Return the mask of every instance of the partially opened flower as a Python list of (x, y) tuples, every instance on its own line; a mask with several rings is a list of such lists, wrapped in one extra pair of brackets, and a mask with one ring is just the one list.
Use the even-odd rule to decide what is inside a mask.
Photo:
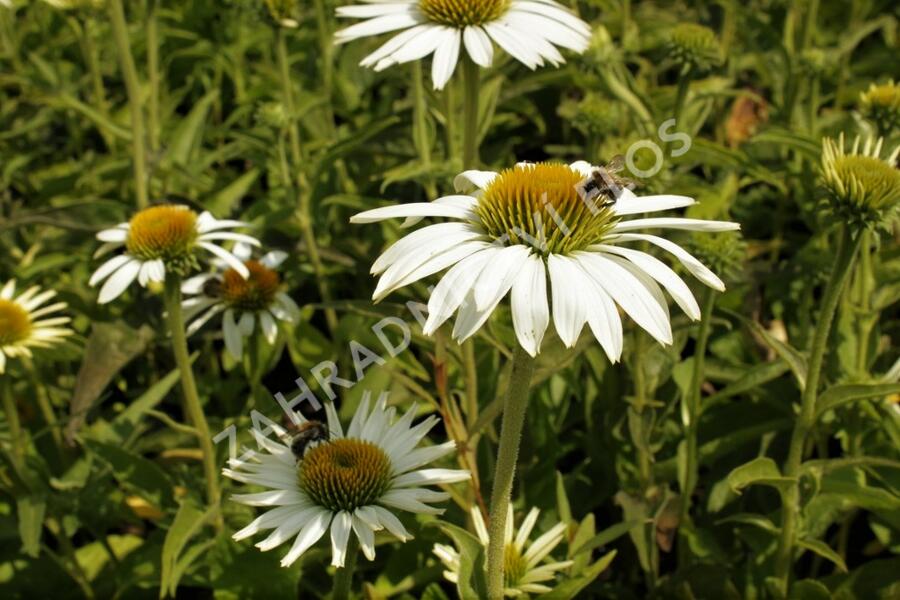
[(860, 108), (863, 115), (875, 124), (881, 134), (887, 136), (893, 131), (900, 128), (900, 85), (891, 80), (883, 84), (877, 85), (872, 83), (867, 90), (860, 95)]
[(130, 221), (98, 233), (97, 238), (106, 243), (98, 250), (98, 254), (124, 246), (126, 251), (106, 261), (92, 276), (89, 283), (92, 287), (105, 280), (99, 294), (98, 302), (102, 304), (111, 301), (123, 293), (136, 278), (142, 287), (151, 281), (164, 282), (167, 271), (171, 270), (179, 275), (185, 275), (199, 267), (198, 253), (203, 250), (223, 260), (245, 278), (249, 276), (249, 271), (242, 261), (216, 243), (227, 240), (259, 246), (259, 241), (250, 236), (223, 230), (248, 226), (243, 222), (231, 220), (217, 220), (208, 212), (198, 214), (186, 206), (176, 205), (159, 205), (142, 210), (134, 215)]
[(554, 0), (366, 0), (366, 4), (337, 8), (338, 17), (366, 19), (335, 33), (337, 43), (403, 30), (363, 60), (361, 64), (379, 71), (393, 65), (421, 59), (433, 53), (432, 78), (435, 89), (442, 89), (453, 74), (462, 47), (474, 63), (486, 68), (492, 64), (494, 42), (513, 57), (531, 69), (543, 66), (545, 61), (557, 66), (565, 61), (556, 46), (582, 53), (589, 45), (591, 33), (590, 26)]
[(395, 408), (386, 408), (386, 393), (382, 395), (370, 411), (370, 395), (366, 392), (345, 433), (331, 402), (325, 405), (330, 439), (310, 448), (298, 459), (292, 451), (290, 439), (284, 443), (268, 439), (254, 429), (253, 433), (264, 452), (257, 453), (251, 462), (229, 461), (230, 467), (222, 473), (237, 481), (269, 488), (263, 492), (233, 495), (235, 501), (250, 506), (267, 507), (267, 511), (233, 536), (235, 540), (245, 539), (261, 531), (272, 530), (268, 537), (255, 545), (261, 550), (267, 551), (292, 540), (292, 545), (281, 561), (282, 566), (289, 566), (330, 530), (333, 566), (344, 567), (348, 540), (352, 530), (359, 540), (363, 554), (371, 561), (375, 555), (374, 532), (385, 530), (405, 542), (412, 537), (395, 514), (397, 510), (425, 514), (439, 514), (444, 511), (428, 504), (446, 500), (450, 495), (429, 489), (425, 486), (460, 482), (470, 478), (469, 471), (422, 467), (455, 451), (455, 442), (419, 447), (419, 443), (439, 420), (432, 415), (413, 427), (416, 410), (415, 405), (395, 421)]
[(642, 241), (671, 253), (693, 276), (718, 291), (725, 287), (716, 275), (676, 243), (659, 236), (638, 232), (649, 229), (675, 229), (711, 232), (740, 229), (737, 223), (670, 217), (624, 219), (629, 216), (689, 206), (695, 202), (689, 197), (673, 195), (637, 196), (627, 189), (620, 189), (616, 200), (608, 190), (597, 199), (583, 193), (583, 184), (595, 169), (583, 160), (571, 165), (546, 163), (521, 164), (501, 172), (465, 171), (454, 180), (457, 189), (475, 189), (471, 195), (452, 195), (427, 203), (411, 203), (369, 210), (354, 216), (351, 222), (366, 223), (406, 216), (409, 222), (424, 217), (448, 217), (456, 221), (427, 226), (400, 239), (377, 259), (370, 270), (380, 277), (373, 297), (377, 302), (395, 290), (450, 267), (430, 296), (424, 332), (429, 335), (458, 310), (452, 336), (461, 341), (475, 334), (510, 290), (513, 322), (519, 343), (532, 357), (538, 353), (552, 314), (557, 333), (568, 348), (574, 346), (584, 325), (588, 325), (612, 362), (622, 354), (623, 330), (617, 305), (660, 343), (672, 343), (672, 333), (665, 289), (690, 318), (699, 319), (700, 309), (688, 286), (671, 268), (649, 253), (628, 246)]
[(863, 144), (858, 136), (849, 152), (845, 151), (844, 138), (842, 133), (837, 141), (826, 137), (823, 141), (822, 160), (822, 178), (827, 194), (828, 207), (838, 220), (859, 227), (884, 225), (896, 215), (900, 202), (900, 172), (895, 165), (900, 153), (900, 146), (896, 147), (886, 159), (881, 158), (883, 139), (869, 139)]
[(185, 310), (185, 318), (188, 323), (187, 334), (191, 335), (217, 314), (223, 313), (222, 328), (226, 348), (235, 359), (241, 359), (243, 351), (243, 338), (252, 336), (257, 326), (269, 344), (274, 344), (278, 333), (278, 321), (293, 323), (300, 313), (296, 304), (284, 291), (281, 279), (276, 269), (288, 255), (282, 251), (271, 251), (258, 260), (250, 260), (251, 250), (247, 244), (237, 244), (232, 253), (241, 260), (249, 274), (246, 278), (234, 268), (221, 261), (215, 261), (219, 268), (216, 272), (197, 275), (185, 281), (181, 291), (186, 297), (182, 305)]
[[(532, 507), (518, 531), (514, 531), (513, 511), (510, 505), (506, 522), (504, 544), (504, 596), (515, 597), (531, 594), (542, 594), (552, 591), (544, 582), (553, 580), (556, 573), (571, 566), (574, 561), (543, 562), (565, 537), (566, 524), (558, 523), (531, 543), (529, 537), (537, 521), (539, 510)], [(434, 544), (433, 552), (448, 569), (444, 572), (445, 578), (454, 583), (458, 581), (460, 566), (460, 555), (456, 549), (448, 545)], [(486, 549), (489, 540), (487, 528), (480, 510), (473, 506), (471, 514), (478, 538)]]
[(0, 374), (4, 373), (8, 359), (21, 356), (32, 357), (31, 348), (48, 348), (59, 342), (63, 338), (73, 333), (71, 329), (62, 326), (72, 320), (67, 316), (49, 316), (67, 307), (63, 301), (41, 306), (56, 296), (56, 292), (52, 290), (41, 291), (39, 286), (33, 286), (15, 297), (16, 280), (8, 280), (0, 291)]

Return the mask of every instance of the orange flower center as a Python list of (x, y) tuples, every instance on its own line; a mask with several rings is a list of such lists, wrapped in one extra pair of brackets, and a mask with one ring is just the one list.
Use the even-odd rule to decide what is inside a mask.
[(224, 273), (222, 283), (222, 296), (228, 304), (236, 308), (252, 311), (266, 309), (272, 304), (279, 289), (281, 281), (278, 273), (255, 260), (249, 260), (244, 263), (249, 271), (249, 277), (245, 280), (235, 269), (229, 269)]
[(9, 300), (0, 299), (0, 346), (17, 343), (28, 338), (31, 331), (31, 320), (28, 312), (21, 306), (17, 303)]

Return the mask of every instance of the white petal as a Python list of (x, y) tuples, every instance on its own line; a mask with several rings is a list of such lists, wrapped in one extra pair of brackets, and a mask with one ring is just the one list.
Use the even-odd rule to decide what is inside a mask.
[[(129, 255), (124, 254), (113, 257), (103, 264), (94, 272), (89, 281), (90, 286), (95, 286), (123, 265), (134, 259)], [(11, 281), (7, 283), (7, 287), (15, 282)], [(4, 299), (8, 299), (8, 297), (4, 297)], [(5, 286), (4, 291), (7, 289)]]
[(214, 277), (214, 274), (204, 273), (188, 278), (182, 283), (181, 290), (183, 294), (195, 295), (202, 293), (203, 288), (208, 281)]
[(265, 254), (260, 261), (263, 265), (270, 269), (275, 269), (280, 266), (287, 257), (287, 252), (276, 250), (275, 251), (271, 251)]
[(468, 170), (461, 173), (454, 178), (454, 189), (461, 192), (467, 192), (476, 189), (485, 190), (499, 174), (491, 171)]
[(490, 262), (483, 269), (473, 289), (477, 309), (483, 310), (496, 302), (498, 295), (503, 296), (514, 283), (531, 251), (527, 247), (520, 245), (513, 245), (502, 249), (494, 255)]
[(414, 203), (402, 204), (368, 210), (351, 217), (350, 222), (355, 224), (376, 222), (387, 219), (401, 217), (445, 217), (469, 220), (475, 218), (474, 212), (469, 210), (446, 204), (433, 202), (425, 202), (423, 203)]
[(618, 216), (653, 212), (678, 208), (689, 206), (695, 203), (694, 199), (686, 196), (670, 195), (658, 195), (638, 197), (634, 193), (627, 189), (623, 189), (616, 203), (613, 207), (613, 212)]
[(485, 68), (490, 67), (493, 59), (493, 48), (490, 39), (481, 27), (476, 25), (465, 27), (463, 34), (463, 39), (467, 53), (472, 60), (478, 65)]
[(120, 228), (113, 228), (105, 230), (99, 232), (96, 237), (98, 240), (109, 243), (124, 243), (127, 239), (129, 230)]
[[(423, 24), (406, 30), (394, 36), (375, 51), (367, 56), (360, 62), (360, 66), (367, 67), (371, 67), (377, 64), (383, 60), (387, 60), (392, 64), (400, 61), (391, 61), (390, 59), (394, 53), (412, 43), (421, 35), (423, 41), (428, 37), (428, 33), (433, 29), (433, 25)], [(429, 51), (433, 51), (433, 46)]]
[(333, 514), (326, 510), (322, 510), (306, 524), (298, 535), (292, 547), (288, 553), (281, 561), (281, 566), (287, 567), (294, 563), (305, 551), (319, 540), (323, 536), (329, 525)]
[(375, 513), (379, 521), (384, 528), (396, 537), (402, 541), (407, 541), (414, 538), (405, 528), (399, 519), (387, 509), (376, 505), (370, 507)]
[(140, 270), (142, 263), (132, 259), (121, 266), (118, 270), (113, 273), (102, 287), (99, 294), (98, 301), (99, 304), (104, 304), (109, 302), (121, 295), (137, 276)]
[[(3, 287), (0, 291), (0, 299), (8, 300), (11, 299), (15, 291), (15, 279), (11, 279), (5, 283)], [(94, 285), (92, 276), (92, 283), (89, 284)]]
[[(373, 264), (370, 271), (373, 274), (378, 274), (384, 271), (392, 264), (411, 254), (420, 252), (422, 248), (434, 244), (443, 244), (445, 249), (459, 243), (482, 237), (483, 233), (471, 225), (466, 223), (449, 222), (436, 224), (424, 227), (408, 234), (393, 244), (379, 256)], [(439, 239), (443, 242), (435, 241)]]
[(352, 522), (351, 514), (345, 511), (340, 511), (335, 516), (332, 522), (331, 527), (332, 559), (331, 564), (336, 567), (343, 568), (345, 563), (347, 546), (349, 538)]
[(207, 242), (198, 241), (197, 245), (209, 251), (225, 262), (228, 266), (236, 271), (245, 279), (249, 277), (249, 271), (242, 261), (238, 260), (232, 253), (214, 244)]
[(741, 224), (732, 222), (683, 218), (660, 218), (637, 219), (620, 222), (613, 227), (612, 233), (616, 233), (651, 228), (661, 228), (708, 232), (717, 232), (739, 230)]
[(667, 315), (643, 285), (626, 269), (598, 253), (580, 251), (573, 253), (594, 281), (616, 301), (635, 322), (663, 344), (670, 344), (672, 340), (671, 328)]
[(231, 308), (225, 311), (223, 319), (223, 331), (226, 348), (235, 360), (241, 360), (242, 356), (242, 338), (241, 333), (235, 322), (234, 312)]
[(260, 325), (265, 338), (270, 345), (274, 344), (277, 336), (277, 325), (269, 312), (263, 310), (260, 314)]
[(630, 233), (616, 236), (610, 239), (615, 242), (638, 241), (645, 241), (653, 244), (669, 252), (696, 278), (708, 286), (720, 291), (725, 291), (725, 286), (719, 277), (692, 255), (676, 244), (664, 238), (647, 234)]
[(579, 265), (593, 284), (591, 300), (587, 305), (588, 312), (587, 317), (591, 330), (612, 363), (616, 363), (620, 359), (623, 348), (623, 328), (617, 307), (605, 290), (591, 277), (589, 265), (582, 264), (581, 260), (576, 258)]
[(540, 256), (532, 254), (528, 258), (512, 288), (511, 299), (511, 307), (514, 326), (519, 343), (531, 356), (535, 356), (539, 353), (542, 340), (550, 320), (546, 283), (546, 272), (543, 261)]
[(255, 317), (253, 312), (246, 311), (242, 314), (237, 324), (240, 333), (244, 336), (250, 336), (253, 332), (255, 324)]
[(471, 478), (470, 471), (454, 469), (436, 469), (426, 469), (410, 472), (395, 478), (392, 482), (393, 489), (413, 486), (447, 484), (470, 480)]
[(357, 509), (352, 517), (352, 527), (360, 543), (361, 550), (368, 560), (374, 560), (375, 555), (374, 532), (372, 528), (367, 522), (357, 515), (360, 509)]
[(556, 329), (565, 346), (571, 348), (576, 344), (581, 331), (587, 320), (587, 304), (589, 300), (591, 288), (576, 263), (571, 258), (550, 253), (547, 264), (551, 282), (553, 318)]
[(432, 64), (432, 77), (433, 85), (436, 90), (442, 90), (451, 77), (455, 69), (459, 53), (461, 38), (461, 34), (458, 29), (446, 28), (440, 35), (441, 39), (440, 44), (437, 46)]
[(481, 251), (491, 245), (484, 241), (478, 240), (466, 241), (462, 243), (449, 244), (445, 237), (422, 245), (417, 254), (412, 254), (398, 260), (387, 269), (379, 280), (372, 298), (378, 302), (393, 291), (453, 265), (473, 254)]
[(691, 319), (696, 320), (700, 318), (700, 309), (690, 289), (685, 283), (672, 269), (656, 258), (646, 253), (632, 249), (603, 245), (599, 247), (604, 251), (621, 256), (629, 260), (636, 266), (660, 283), (672, 296), (675, 301)]
[(334, 33), (335, 42), (339, 44), (344, 43), (362, 37), (367, 37), (418, 25), (418, 21), (411, 11), (406, 13), (394, 13), (370, 19), (353, 25), (338, 31)]

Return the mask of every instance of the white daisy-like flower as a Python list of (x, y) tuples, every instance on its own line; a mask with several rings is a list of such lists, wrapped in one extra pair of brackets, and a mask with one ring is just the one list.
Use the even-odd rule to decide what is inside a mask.
[(215, 272), (197, 275), (186, 280), (182, 286), (184, 315), (188, 323), (187, 334), (191, 335), (216, 315), (223, 312), (222, 329), (227, 351), (236, 359), (240, 361), (243, 351), (243, 338), (252, 336), (258, 323), (260, 330), (269, 344), (274, 344), (278, 333), (278, 320), (293, 324), (299, 316), (299, 308), (283, 289), (281, 279), (276, 269), (288, 255), (281, 251), (269, 252), (257, 261), (251, 259), (251, 246), (244, 244), (237, 244), (232, 253), (242, 261), (249, 274), (246, 278), (232, 267), (221, 261), (213, 261), (219, 269)]
[(380, 71), (390, 66), (424, 58), (433, 53), (432, 79), (435, 89), (442, 89), (453, 75), (462, 46), (475, 64), (488, 68), (492, 63), (494, 42), (514, 58), (533, 70), (547, 62), (556, 65), (566, 62), (556, 46), (582, 53), (590, 45), (591, 27), (554, 0), (367, 0), (365, 4), (337, 8), (338, 17), (366, 19), (335, 33), (337, 43), (403, 30), (362, 61), (361, 65)]
[(49, 316), (67, 307), (65, 302), (59, 302), (42, 306), (57, 295), (53, 290), (41, 291), (40, 287), (34, 285), (15, 297), (16, 280), (8, 280), (0, 291), (0, 374), (4, 374), (7, 359), (21, 356), (32, 357), (31, 348), (48, 348), (59, 342), (63, 338), (73, 333), (71, 329), (63, 326), (72, 320), (67, 316)]
[[(240, 482), (266, 487), (267, 491), (231, 496), (241, 504), (270, 508), (232, 537), (241, 540), (265, 530), (274, 530), (256, 547), (265, 552), (293, 539), (291, 547), (280, 563), (288, 567), (330, 530), (333, 566), (343, 567), (350, 530), (358, 537), (363, 554), (371, 561), (375, 555), (374, 532), (385, 530), (403, 541), (413, 538), (393, 512), (399, 510), (424, 514), (440, 514), (444, 511), (428, 504), (449, 499), (449, 494), (428, 489), (424, 486), (461, 482), (470, 478), (469, 471), (422, 467), (453, 452), (457, 446), (452, 442), (418, 448), (419, 443), (440, 419), (432, 415), (413, 427), (415, 405), (395, 422), (395, 408), (386, 408), (386, 393), (380, 396), (374, 408), (370, 411), (370, 394), (366, 392), (345, 433), (331, 402), (325, 402), (329, 440), (308, 448), (299, 461), (293, 453), (288, 440), (284, 443), (267, 439), (254, 429), (253, 433), (264, 452), (257, 452), (252, 461), (230, 460), (224, 475)], [(301, 429), (308, 422), (299, 415)], [(280, 429), (279, 436), (289, 437)]]
[(396, 242), (374, 262), (371, 272), (380, 277), (372, 299), (378, 302), (391, 292), (450, 267), (430, 295), (424, 333), (429, 336), (455, 312), (459, 312), (451, 335), (461, 342), (475, 333), (510, 291), (513, 323), (519, 343), (531, 356), (536, 356), (552, 316), (558, 336), (568, 348), (575, 345), (586, 323), (612, 362), (619, 360), (623, 347), (623, 328), (617, 305), (648, 333), (664, 345), (672, 342), (672, 329), (664, 288), (691, 319), (700, 319), (700, 309), (689, 287), (670, 267), (649, 253), (627, 246), (634, 242), (648, 243), (672, 254), (691, 274), (710, 287), (723, 291), (724, 283), (702, 263), (671, 240), (641, 232), (648, 229), (673, 229), (713, 232), (740, 229), (737, 223), (670, 217), (627, 219), (623, 217), (693, 205), (693, 198), (674, 195), (639, 196), (623, 188), (615, 198), (585, 194), (581, 185), (596, 169), (583, 160), (570, 165), (550, 163), (521, 164), (501, 172), (466, 171), (455, 178), (456, 190), (475, 190), (470, 194), (451, 195), (428, 203), (411, 203), (369, 210), (351, 217), (351, 223), (366, 223), (407, 216), (407, 226), (425, 217), (447, 217), (456, 221), (421, 228)]
[[(529, 537), (536, 523), (540, 511), (536, 508), (531, 509), (518, 531), (514, 531), (513, 510), (510, 505), (506, 522), (504, 556), (504, 596), (515, 597), (531, 594), (543, 594), (552, 590), (543, 583), (553, 580), (557, 572), (569, 568), (574, 562), (570, 560), (541, 564), (565, 537), (566, 525), (559, 522), (529, 545)], [(434, 544), (433, 551), (447, 569), (444, 573), (444, 578), (457, 584), (460, 568), (460, 556), (457, 550), (451, 546), (442, 544)], [(478, 538), (486, 550), (489, 540), (488, 532), (480, 510), (473, 506), (471, 514)]]
[(199, 215), (188, 207), (179, 205), (159, 205), (142, 210), (134, 215), (130, 221), (98, 233), (97, 238), (106, 243), (98, 250), (97, 255), (124, 246), (125, 252), (108, 260), (95, 271), (89, 282), (92, 287), (105, 280), (99, 294), (98, 303), (104, 304), (118, 297), (136, 279), (143, 288), (149, 282), (163, 282), (168, 268), (182, 275), (198, 267), (197, 251), (202, 249), (221, 259), (244, 277), (249, 277), (249, 271), (242, 261), (215, 243), (227, 240), (259, 246), (259, 242), (251, 236), (222, 230), (248, 226), (243, 222), (232, 220), (218, 220), (205, 211)]

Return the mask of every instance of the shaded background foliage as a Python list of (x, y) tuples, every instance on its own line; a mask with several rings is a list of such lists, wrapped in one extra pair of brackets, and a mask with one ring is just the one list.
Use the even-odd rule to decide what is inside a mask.
[[(819, 143), (822, 135), (876, 133), (858, 107), (858, 96), (873, 82), (900, 75), (894, 2), (755, 1), (682, 2), (565, 1), (596, 29), (591, 49), (562, 68), (531, 71), (499, 53), (494, 68), (482, 74), (480, 159), (493, 168), (522, 160), (607, 160), (643, 138), (671, 151), (656, 129), (680, 110), (677, 129), (691, 134), (691, 148), (641, 184), (644, 191), (686, 194), (702, 200), (687, 215), (740, 221), (745, 241), (723, 265), (729, 290), (718, 299), (704, 372), (700, 475), (690, 524), (680, 518), (682, 403), (690, 384), (697, 326), (674, 314), (675, 344), (664, 349), (631, 329), (623, 362), (613, 366), (587, 336), (571, 351), (553, 339), (541, 356), (514, 493), (517, 508), (542, 507), (541, 525), (569, 521), (568, 552), (579, 559), (572, 576), (604, 551), (618, 550), (613, 565), (580, 592), (585, 597), (757, 598), (765, 594), (780, 506), (775, 488), (742, 486), (737, 468), (762, 455), (783, 462), (793, 420), (803, 349), (817, 325), (815, 308), (832, 262), (833, 239), (817, 202)], [(5, 470), (0, 511), (0, 583), (14, 596), (80, 596), (91, 586), (98, 597), (153, 597), (167, 592), (224, 597), (322, 596), (331, 589), (326, 550), (316, 549), (291, 569), (278, 568), (276, 553), (264, 554), (203, 527), (202, 477), (192, 436), (170, 424), (181, 415), (158, 292), (128, 292), (124, 300), (101, 308), (86, 283), (94, 267), (95, 231), (127, 219), (136, 207), (127, 98), (105, 9), (56, 10), (39, 1), (0, 11), (3, 51), (0, 55), (0, 276), (54, 288), (68, 304), (78, 336), (66, 347), (37, 357), (35, 371), (12, 367), (8, 377), (33, 443), (27, 482)], [(411, 64), (376, 73), (356, 66), (376, 41), (331, 48), (334, 19), (320, 20), (312, 3), (299, 3), (296, 28), (278, 28), (261, 1), (128, 2), (129, 33), (145, 104), (158, 97), (158, 116), (147, 123), (147, 164), (150, 199), (183, 202), (250, 223), (266, 246), (288, 251), (285, 281), (304, 312), (302, 321), (240, 365), (229, 359), (214, 325), (193, 337), (194, 366), (213, 432), (234, 423), (246, 443), (250, 407), (277, 419), (272, 393), (294, 391), (294, 380), (322, 360), (336, 360), (346, 378), (352, 373), (348, 342), (380, 348), (370, 326), (385, 315), (411, 320), (403, 302), (428, 298), (423, 283), (372, 306), (369, 266), (379, 251), (401, 234), (395, 224), (362, 228), (347, 224), (352, 212), (392, 202), (423, 201), (449, 189), (458, 165), (460, 93), (448, 97), (424, 87), (427, 118), (417, 123), (412, 110), (421, 73)], [(802, 480), (806, 550), (796, 565), (803, 598), (896, 598), (900, 543), (899, 415), (895, 397), (882, 393), (826, 411), (807, 454), (816, 460)], [(444, 432), (471, 449), (483, 480), (493, 467), (494, 427), (514, 334), (503, 310), (475, 340), (480, 407), (466, 406), (459, 348), (414, 332), (412, 346), (341, 396), (341, 413), (350, 415), (363, 389), (390, 389), (397, 405), (416, 401), (449, 419)], [(869, 270), (858, 272), (844, 296), (827, 367), (827, 385), (896, 383), (900, 256), (893, 231), (871, 238)], [(359, 567), (369, 598), (454, 596), (429, 548), (445, 536), (419, 522), (413, 543), (380, 545), (377, 560)], [(683, 107), (678, 107), (679, 65), (670, 42), (674, 26), (690, 21), (715, 31), (722, 61), (692, 72)], [(322, 260), (318, 275), (308, 253), (298, 195), (305, 195)], [(277, 55), (276, 35), (285, 35), (293, 109), (285, 102)], [(50, 428), (32, 406), (35, 394), (48, 394), (61, 422)], [(474, 494), (457, 489), (447, 517), (461, 526)], [(151, 79), (149, 21), (157, 22), (158, 82)], [(251, 518), (251, 510), (225, 503), (226, 522), (235, 527)], [(298, 164), (290, 156), (289, 128), (298, 125), (303, 155)], [(724, 249), (699, 239), (697, 254), (721, 261)], [(58, 451), (53, 436), (62, 428), (77, 444)], [(640, 472), (638, 453), (650, 458), (651, 472)]]

